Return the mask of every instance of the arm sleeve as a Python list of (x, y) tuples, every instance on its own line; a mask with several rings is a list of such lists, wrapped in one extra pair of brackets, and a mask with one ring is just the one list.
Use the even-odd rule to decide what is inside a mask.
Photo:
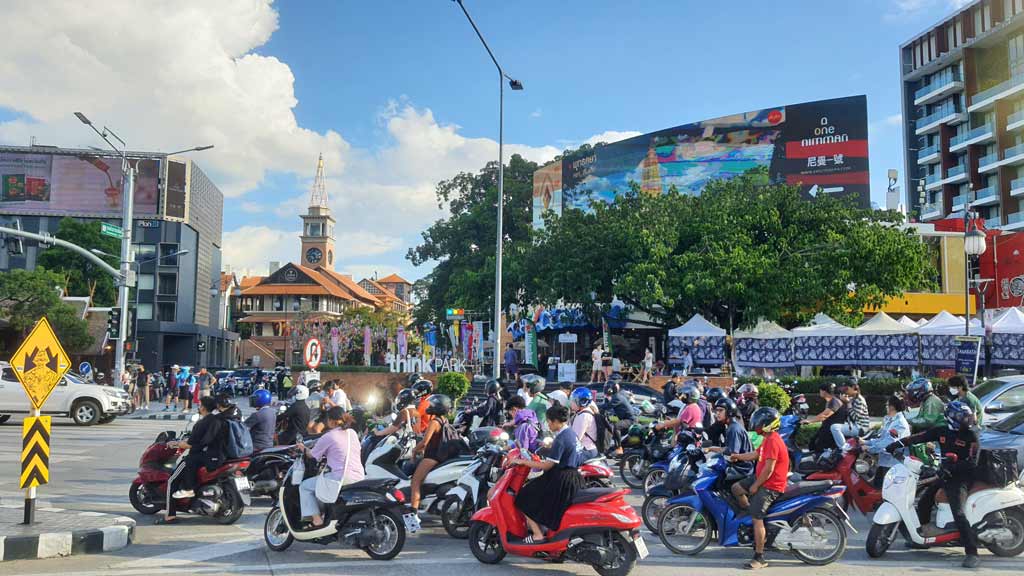
[(245, 419), (244, 424), (247, 428), (251, 430), (257, 426), (259, 420), (258, 416), (258, 412), (253, 412), (249, 417)]
[(318, 439), (311, 451), (312, 458), (319, 460), (325, 455), (331, 443), (329, 435), (325, 435)]
[(726, 428), (726, 446), (723, 452), (726, 455), (744, 453), (743, 444), (743, 439), (738, 432), (735, 431), (730, 428)]
[(566, 450), (565, 442), (563, 441), (564, 435), (559, 434), (554, 441), (546, 458), (546, 460), (558, 463), (560, 462)]
[(903, 441), (904, 445), (908, 446), (921, 443), (934, 441), (938, 438), (942, 428), (937, 427), (933, 427), (917, 434), (909, 436)]
[(972, 430), (965, 439), (968, 444), (968, 448), (967, 457), (963, 459), (959, 459), (953, 465), (951, 470), (955, 473), (968, 473), (974, 471), (978, 465), (980, 453), (980, 448), (979, 439), (976, 431)]

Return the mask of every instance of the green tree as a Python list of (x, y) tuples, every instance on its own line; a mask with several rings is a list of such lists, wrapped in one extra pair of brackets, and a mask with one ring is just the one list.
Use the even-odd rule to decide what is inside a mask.
[(39, 268), (33, 271), (17, 269), (0, 273), (0, 315), (14, 333), (18, 341), (24, 338), (39, 319), (44, 316), (48, 318), (60, 342), (69, 353), (85, 349), (93, 343), (93, 338), (88, 332), (87, 322), (78, 316), (74, 308), (60, 299), (60, 287), (63, 281), (62, 274)]
[[(36, 264), (50, 270), (58, 272), (65, 278), (62, 283), (68, 295), (79, 296), (93, 295), (93, 305), (102, 307), (113, 306), (116, 302), (117, 291), (112, 277), (98, 266), (83, 256), (67, 248), (54, 246), (40, 252)], [(101, 226), (99, 220), (80, 221), (67, 217), (60, 222), (55, 236), (89, 250), (96, 249), (112, 255), (118, 255), (120, 251), (120, 241), (100, 233)], [(118, 267), (118, 257), (104, 259), (114, 267)]]

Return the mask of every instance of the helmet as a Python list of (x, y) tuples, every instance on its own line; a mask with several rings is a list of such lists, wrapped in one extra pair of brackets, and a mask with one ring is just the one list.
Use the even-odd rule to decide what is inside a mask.
[(531, 394), (538, 394), (544, 391), (546, 384), (546, 379), (536, 374), (528, 374), (521, 377), (520, 381), (528, 386)]
[(294, 396), (297, 401), (303, 401), (309, 398), (309, 391), (307, 387), (303, 385), (297, 385), (294, 390)]
[(256, 408), (260, 408), (268, 405), (271, 403), (272, 399), (271, 393), (267, 390), (263, 389), (259, 389), (252, 394), (251, 405)]
[(593, 395), (589, 388), (582, 386), (573, 391), (571, 395), (571, 402), (582, 408), (589, 406), (593, 400)]
[(408, 376), (407, 381), (410, 387), (419, 381), (423, 379), (420, 373), (413, 373)]
[(724, 390), (718, 387), (711, 387), (706, 392), (706, 399), (709, 404), (716, 406), (719, 399), (727, 397)]
[(750, 400), (757, 399), (759, 395), (759, 390), (757, 386), (751, 383), (747, 383), (740, 386), (737, 392), (739, 393), (744, 400)]
[(975, 425), (976, 419), (974, 412), (968, 404), (957, 400), (949, 403), (946, 407), (944, 415), (948, 426), (951, 430), (957, 431), (963, 428), (969, 428)]
[(604, 389), (604, 395), (606, 398), (612, 396), (616, 394), (620, 391), (620, 387), (618, 383), (614, 381), (609, 381), (606, 385)]
[(917, 378), (907, 385), (906, 390), (907, 398), (915, 404), (921, 403), (933, 390), (931, 381), (926, 378)]
[(819, 385), (819, 391), (826, 392), (831, 395), (836, 395), (836, 384), (833, 382), (824, 382)]
[(425, 410), (427, 414), (435, 416), (443, 416), (448, 414), (452, 408), (452, 402), (449, 396), (442, 394), (433, 394), (428, 399), (428, 404)]
[(677, 390), (677, 397), (687, 403), (695, 403), (700, 397), (700, 392), (696, 385), (689, 383), (684, 385)]
[(727, 417), (732, 418), (736, 418), (739, 413), (738, 407), (735, 401), (727, 397), (723, 397), (715, 402), (714, 407), (716, 409), (720, 408), (724, 409)]
[(393, 406), (396, 411), (401, 410), (415, 403), (417, 398), (415, 392), (411, 389), (407, 388), (400, 391), (396, 396), (393, 403)]
[(501, 387), (498, 381), (494, 379), (488, 379), (485, 384), (485, 391), (487, 395), (497, 394), (501, 391)]
[(750, 423), (752, 428), (760, 433), (765, 434), (778, 430), (780, 423), (780, 416), (777, 409), (769, 407), (761, 407), (752, 414)]
[(623, 447), (633, 447), (642, 445), (646, 436), (646, 429), (642, 426), (638, 424), (632, 424), (628, 430), (626, 435), (622, 440)]
[(431, 394), (433, 390), (433, 384), (428, 380), (424, 379), (420, 379), (413, 384), (412, 389), (418, 398), (422, 398)]
[(618, 373), (613, 373), (608, 380), (617, 382), (623, 380), (623, 378), (622, 374)]

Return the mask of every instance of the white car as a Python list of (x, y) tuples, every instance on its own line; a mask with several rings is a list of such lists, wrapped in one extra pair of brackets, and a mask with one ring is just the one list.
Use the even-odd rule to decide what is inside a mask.
[[(132, 410), (131, 400), (126, 392), (118, 388), (85, 382), (82, 378), (69, 372), (56, 387), (41, 409), (42, 413), (70, 417), (76, 424), (85, 426), (108, 423), (119, 415), (128, 414)], [(0, 362), (0, 423), (6, 422), (12, 414), (29, 413), (31, 406), (22, 386), (16, 378), (13, 370), (8, 362)]]

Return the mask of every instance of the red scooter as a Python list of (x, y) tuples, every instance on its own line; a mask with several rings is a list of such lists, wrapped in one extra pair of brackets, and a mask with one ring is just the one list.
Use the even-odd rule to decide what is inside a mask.
[(585, 488), (609, 488), (613, 486), (613, 470), (607, 465), (606, 461), (603, 457), (599, 457), (585, 462), (579, 467), (579, 472), (583, 479)]
[[(219, 524), (232, 524), (240, 518), (246, 505), (251, 504), (251, 487), (245, 473), (250, 461), (248, 457), (235, 460), (227, 460), (219, 467), (213, 470), (202, 468), (198, 471), (198, 480), (195, 497), (175, 500), (175, 510), (183, 512), (213, 517)], [(155, 514), (166, 507), (168, 482), (176, 467), (183, 450), (171, 447), (167, 444), (177, 439), (174, 431), (166, 431), (159, 434), (153, 444), (146, 448), (139, 462), (138, 476), (132, 482), (129, 494), (131, 504), (138, 512), (148, 515)]]
[[(515, 507), (515, 497), (529, 475), (530, 469), (524, 466), (509, 466), (492, 490), (488, 506), (473, 514), (468, 535), (471, 552), (481, 562), (491, 564), (499, 563), (507, 553), (555, 561), (570, 560), (591, 565), (601, 576), (624, 576), (630, 573), (638, 560), (648, 556), (648, 551), (639, 531), (642, 520), (624, 498), (629, 489), (601, 488), (587, 488), (578, 492), (557, 530), (548, 532), (546, 541), (535, 544), (527, 544), (523, 541), (529, 533), (523, 514)], [(512, 449), (505, 462), (521, 457), (519, 449)]]
[[(881, 491), (861, 475), (866, 472), (867, 465), (862, 461), (858, 467), (858, 459), (863, 449), (862, 442), (859, 438), (849, 438), (847, 442), (848, 449), (832, 470), (820, 470), (805, 476), (806, 481), (832, 480), (848, 487), (842, 500), (844, 511), (850, 502), (864, 515), (872, 514), (881, 503), (882, 499)], [(862, 473), (857, 472), (859, 466)]]

